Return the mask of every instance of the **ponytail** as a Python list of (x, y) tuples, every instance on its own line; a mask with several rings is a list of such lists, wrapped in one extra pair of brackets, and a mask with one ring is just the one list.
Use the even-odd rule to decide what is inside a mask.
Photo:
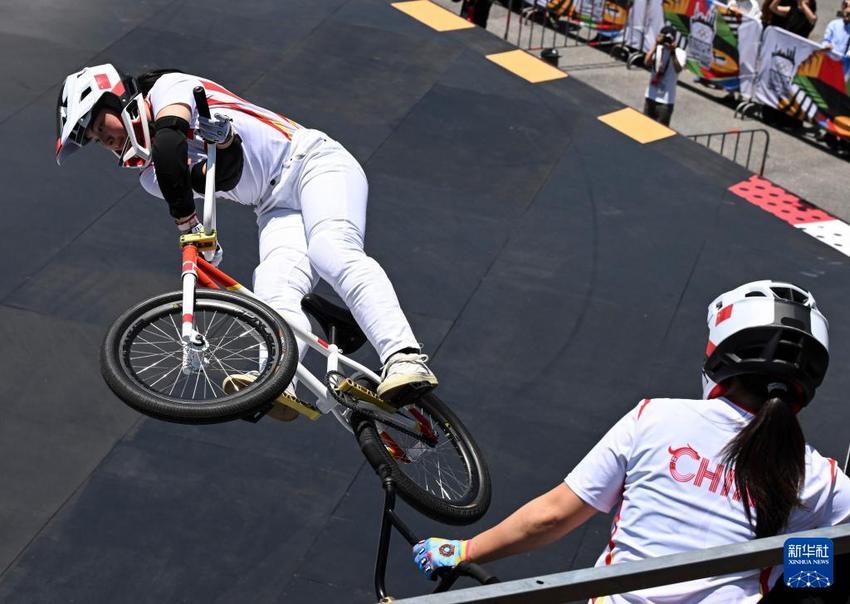
[(762, 404), (749, 424), (730, 441), (723, 450), (723, 462), (727, 468), (734, 468), (735, 483), (745, 502), (745, 510), (748, 522), (752, 525), (753, 519), (750, 505), (755, 506), (755, 538), (774, 536), (786, 527), (792, 508), (800, 504), (799, 494), (805, 478), (805, 439), (792, 405), (794, 401), (783, 384), (769, 383), (764, 377), (748, 376), (738, 376), (741, 385), (751, 393), (768, 392), (768, 399)]

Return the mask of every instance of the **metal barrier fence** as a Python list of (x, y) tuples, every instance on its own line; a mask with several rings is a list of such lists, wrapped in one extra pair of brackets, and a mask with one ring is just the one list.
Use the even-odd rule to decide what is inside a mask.
[[(768, 131), (764, 129), (755, 129), (741, 130), (735, 129), (730, 131), (685, 135), (689, 138), (728, 158), (749, 170), (751, 165), (758, 166), (758, 174), (763, 177), (770, 141), (770, 136)], [(756, 142), (757, 137), (761, 142), (760, 149)]]
[(621, 29), (607, 28), (600, 23), (594, 22), (593, 16), (598, 16), (600, 7), (604, 7), (603, 0), (563, 0), (559, 1), (533, 0), (500, 0), (507, 10), (507, 14), (503, 39), (522, 49), (533, 51), (583, 46), (588, 45), (623, 51), (624, 56), (629, 53), (625, 42), (636, 37), (630, 33), (634, 29), (641, 40), (645, 23), (633, 24), (628, 18), (629, 8), (620, 8), (625, 26)]
[(641, 561), (553, 574), (425, 596), (396, 600), (396, 604), (467, 604), (489, 602), (504, 604), (556, 604), (665, 585), (702, 578), (776, 566), (782, 563), (784, 540), (795, 537), (819, 537), (832, 539), (836, 555), (850, 552), (850, 523), (842, 525), (671, 555)]

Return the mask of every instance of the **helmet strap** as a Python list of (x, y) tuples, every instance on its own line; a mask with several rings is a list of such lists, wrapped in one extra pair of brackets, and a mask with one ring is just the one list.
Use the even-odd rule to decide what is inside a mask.
[(127, 138), (124, 148), (119, 156), (119, 162), (122, 167), (129, 168), (144, 168), (150, 164), (152, 152), (151, 134), (146, 105), (142, 95), (137, 93), (127, 104), (121, 112), (121, 119), (127, 134)]

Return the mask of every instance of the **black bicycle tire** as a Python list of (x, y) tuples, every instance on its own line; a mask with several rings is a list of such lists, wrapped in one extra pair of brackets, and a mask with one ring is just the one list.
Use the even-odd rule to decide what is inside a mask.
[(388, 452), (379, 435), (373, 419), (357, 413), (352, 415), (351, 425), (362, 452), (380, 478), (388, 471), (393, 480), (398, 494), (412, 507), (432, 519), (452, 525), (466, 525), (479, 520), (489, 509), (492, 487), (488, 468), (478, 446), (468, 430), (458, 417), (448, 406), (432, 393), (424, 394), (415, 404), (426, 411), (440, 423), (442, 428), (451, 433), (456, 442), (467, 455), (472, 486), (470, 495), (460, 502), (450, 502), (427, 492), (406, 474)]
[(246, 416), (266, 405), (280, 394), (291, 381), (296, 369), (298, 360), (296, 341), (291, 329), (275, 311), (257, 299), (225, 290), (197, 288), (196, 293), (196, 303), (207, 299), (222, 301), (238, 307), (245, 312), (252, 313), (276, 330), (273, 336), (277, 348), (273, 357), (272, 373), (264, 382), (251, 389), (220, 397), (213, 402), (186, 404), (175, 398), (155, 393), (140, 386), (129, 376), (121, 360), (123, 342), (122, 337), (138, 318), (159, 306), (172, 303), (179, 307), (182, 303), (182, 292), (169, 292), (143, 301), (129, 309), (115, 320), (108, 329), (101, 346), (100, 363), (102, 376), (113, 393), (129, 406), (146, 415), (162, 420), (180, 423), (199, 424), (226, 422)]

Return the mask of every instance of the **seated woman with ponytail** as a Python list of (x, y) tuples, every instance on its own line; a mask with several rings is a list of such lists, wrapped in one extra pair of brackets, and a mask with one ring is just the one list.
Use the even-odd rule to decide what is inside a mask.
[[(414, 560), (428, 577), (438, 568), (454, 566), (462, 561), (486, 562), (534, 549), (559, 539), (597, 513), (617, 509), (609, 542), (595, 565), (605, 566), (850, 522), (850, 481), (834, 460), (822, 456), (806, 442), (796, 414), (811, 401), (826, 372), (828, 361), (828, 325), (810, 293), (788, 283), (758, 280), (721, 295), (708, 306), (709, 339), (703, 371), (703, 400), (644, 399), (616, 424), (557, 487), (528, 503), (496, 526), (468, 540), (427, 539), (414, 546)], [(771, 568), (680, 583), (599, 598), (594, 602), (759, 602), (781, 575), (781, 568)]]

